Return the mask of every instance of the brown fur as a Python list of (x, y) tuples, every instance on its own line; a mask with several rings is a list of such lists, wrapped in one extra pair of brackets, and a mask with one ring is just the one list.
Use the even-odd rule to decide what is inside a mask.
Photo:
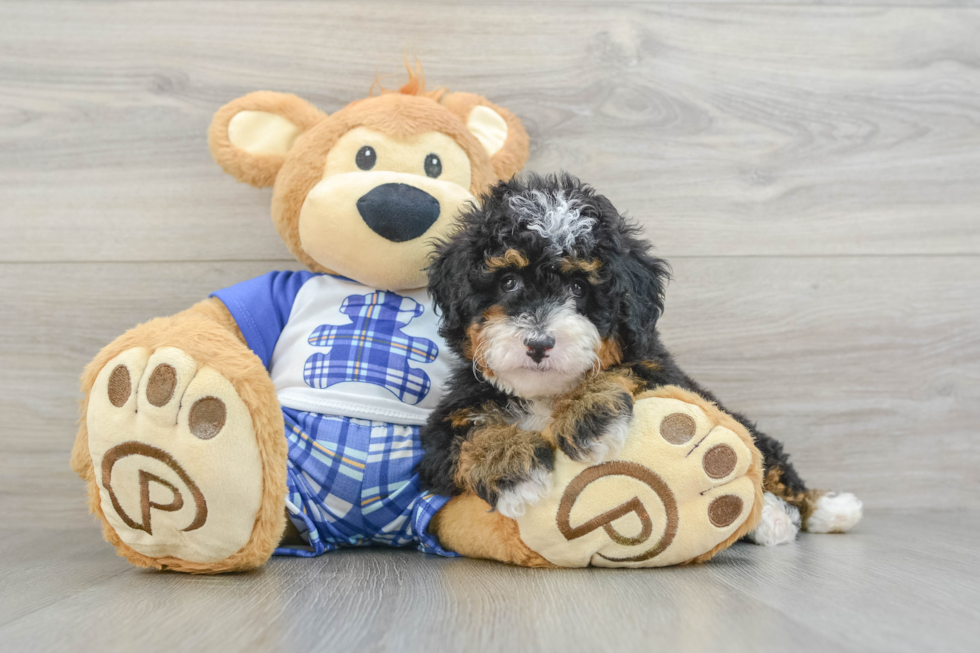
[(639, 364), (651, 371), (656, 372), (661, 370), (661, 365), (653, 361), (643, 361)]
[(541, 435), (535, 432), (523, 430), (516, 426), (504, 423), (499, 417), (491, 415), (485, 420), (491, 423), (472, 429), (468, 439), (461, 444), (456, 479), (457, 484), (472, 491), (481, 486), (495, 493), (500, 491), (499, 483), (505, 479), (526, 476), (536, 467), (537, 461), (535, 453), (541, 444)]
[(430, 521), (429, 530), (439, 541), (442, 546), (468, 557), (490, 559), (525, 567), (555, 568), (550, 562), (528, 548), (521, 539), (517, 523), (492, 510), (490, 506), (473, 493), (465, 493), (450, 500)]
[[(71, 467), (88, 485), (90, 511), (101, 520), (104, 538), (117, 549), (118, 553), (137, 566), (197, 573), (213, 573), (251, 569), (262, 565), (271, 555), (285, 528), (286, 461), (287, 445), (282, 433), (282, 415), (273, 384), (259, 358), (245, 347), (239, 339), (241, 334), (232, 332), (223, 324), (233, 320), (218, 300), (212, 298), (172, 317), (154, 319), (126, 332), (104, 348), (86, 368), (81, 379), (82, 400), (78, 434), (71, 454)], [(250, 540), (240, 551), (217, 563), (195, 563), (173, 558), (153, 558), (140, 554), (125, 544), (107, 522), (101, 508), (101, 500), (88, 447), (88, 437), (85, 419), (90, 392), (100, 371), (111, 359), (130, 348), (145, 347), (152, 350), (169, 346), (178, 347), (194, 358), (201, 365), (211, 366), (231, 382), (252, 416), (263, 467), (263, 498)]]
[(294, 95), (262, 91), (257, 91), (239, 98), (225, 105), (214, 115), (208, 132), (209, 146), (216, 162), (230, 175), (243, 182), (256, 187), (271, 187), (285, 160), (285, 156), (272, 154), (256, 155), (244, 152), (232, 144), (228, 136), (228, 125), (235, 115), (243, 111), (262, 111), (282, 116), (304, 131), (327, 118), (326, 114), (304, 100)]
[(528, 157), (529, 137), (519, 119), (506, 109), (490, 102), (481, 96), (472, 93), (454, 92), (442, 97), (441, 104), (465, 122), (474, 108), (478, 106), (486, 106), (492, 109), (506, 121), (508, 128), (507, 137), (501, 149), (489, 158), (496, 177), (502, 180), (510, 179), (522, 169)]
[(597, 353), (601, 370), (605, 370), (619, 364), (622, 360), (622, 349), (618, 340), (614, 337), (610, 337), (602, 340), (599, 349)]
[(473, 323), (467, 329), (467, 340), (464, 346), (464, 355), (475, 363), (478, 371), (486, 378), (491, 378), (495, 375), (488, 365), (482, 352), (486, 349), (482, 347), (484, 340), (483, 331), (487, 322), (504, 319), (506, 317), (503, 308), (498, 305), (493, 305), (483, 313), (483, 321), (479, 323)]
[(792, 492), (782, 481), (783, 471), (778, 467), (773, 467), (766, 473), (763, 483), (764, 490), (770, 492), (781, 499), (798, 508), (801, 517), (802, 529), (806, 531), (808, 521), (810, 516), (816, 508), (816, 503), (828, 491), (816, 489), (805, 492)]
[(472, 422), (472, 414), (470, 410), (466, 409), (462, 409), (453, 413), (449, 417), (449, 421), (454, 428), (464, 428)]
[(567, 257), (562, 258), (561, 271), (566, 274), (572, 272), (582, 272), (586, 273), (588, 281), (594, 285), (599, 284), (601, 280), (597, 271), (602, 267), (602, 263), (599, 259), (588, 261)]
[(415, 70), (410, 66), (406, 56), (405, 65), (409, 78), (407, 82), (398, 89), (387, 89), (381, 84), (380, 76), (376, 76), (375, 80), (369, 91), (369, 95), (373, 97), (377, 88), (379, 94), (385, 94), (396, 93), (426, 97), (438, 101), (446, 92), (444, 88), (438, 88), (431, 91), (426, 90), (425, 74), (420, 62), (416, 61), (416, 65)]
[(501, 256), (493, 257), (486, 259), (486, 265), (488, 272), (492, 272), (501, 269), (509, 267), (522, 268), (526, 267), (529, 263), (528, 259), (520, 252), (514, 249), (509, 249)]

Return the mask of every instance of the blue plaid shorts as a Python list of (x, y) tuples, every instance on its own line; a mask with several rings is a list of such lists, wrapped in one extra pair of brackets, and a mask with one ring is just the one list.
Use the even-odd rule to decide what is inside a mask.
[(311, 557), (342, 547), (381, 545), (401, 547), (417, 544), (420, 551), (450, 557), (459, 555), (442, 548), (436, 538), (427, 532), (428, 523), (450, 498), (422, 492), (415, 467), (421, 457), (418, 426), (406, 426), (352, 418), (323, 415), (283, 408), (286, 436), (289, 448), (287, 470), (287, 509), (294, 524), (310, 546), (277, 547), (276, 555)]

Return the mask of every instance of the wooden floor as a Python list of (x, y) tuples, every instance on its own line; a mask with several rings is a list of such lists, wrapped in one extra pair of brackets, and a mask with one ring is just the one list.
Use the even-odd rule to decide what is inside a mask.
[[(977, 550), (980, 484), (980, 4), (975, 0), (809, 0), (676, 2), (501, 1), (157, 2), (10, 0), (0, 3), (0, 473), (0, 650), (266, 649), (573, 650), (976, 650), (980, 612)], [(675, 269), (661, 330), (690, 373), (783, 442), (812, 486), (854, 490), (866, 503), (867, 519), (852, 536), (805, 538), (776, 550), (739, 546), (708, 567), (642, 572), (530, 572), (472, 561), (446, 561), (406, 552), (356, 551), (310, 561), (277, 560), (253, 576), (193, 578), (137, 572), (112, 554), (85, 511), (83, 486), (67, 467), (76, 416), (78, 374), (100, 347), (137, 322), (183, 309), (211, 291), (277, 268), (296, 268), (268, 219), (270, 194), (233, 183), (209, 158), (205, 134), (212, 112), (230, 99), (259, 88), (296, 92), (330, 112), (365, 94), (377, 71), (395, 87), (404, 54), (420, 57), (431, 85), (482, 93), (521, 116), (533, 140), (529, 168), (542, 172), (564, 168), (588, 180), (639, 221)]]
[(115, 556), (91, 528), (50, 531), (42, 538), (37, 530), (14, 528), (0, 533), (0, 650), (7, 651), (287, 651), (502, 651), (570, 651), (881, 652), (975, 652), (980, 634), (980, 513), (872, 513), (856, 532), (843, 536), (803, 535), (796, 543), (769, 549), (740, 543), (708, 564), (696, 567), (643, 570), (526, 570), (483, 561), (439, 558), (412, 551), (356, 550), (307, 559), (276, 559), (264, 568), (245, 576), (200, 577), (136, 570)]

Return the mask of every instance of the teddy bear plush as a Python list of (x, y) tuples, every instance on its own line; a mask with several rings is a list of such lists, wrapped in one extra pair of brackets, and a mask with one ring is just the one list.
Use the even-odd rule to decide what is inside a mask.
[[(514, 114), (476, 94), (426, 90), (423, 76), (410, 70), (409, 82), (396, 91), (383, 90), (329, 115), (294, 95), (262, 91), (243, 96), (222, 107), (213, 118), (208, 137), (214, 159), (231, 177), (257, 187), (274, 186), (271, 214), (281, 238), (308, 271), (270, 273), (219, 291), (180, 313), (141, 324), (108, 344), (87, 367), (82, 378), (82, 415), (70, 463), (87, 484), (90, 510), (100, 519), (105, 539), (134, 565), (196, 573), (215, 573), (260, 567), (273, 553), (311, 557), (343, 546), (414, 545), (429, 553), (490, 558), (527, 566), (662, 565), (706, 559), (748, 531), (758, 519), (762, 503), (760, 455), (744, 427), (702, 399), (667, 387), (638, 399), (628, 443), (615, 465), (589, 467), (557, 456), (553, 492), (516, 521), (491, 511), (476, 495), (440, 496), (422, 491), (415, 468), (420, 458), (418, 430), (436, 405), (453, 360), (437, 333), (438, 318), (424, 286), (433, 241), (450, 236), (458, 209), (522, 168), (528, 156), (528, 134)], [(712, 499), (717, 480), (704, 461), (678, 445), (710, 434), (736, 452), (726, 480), (725, 506)]]

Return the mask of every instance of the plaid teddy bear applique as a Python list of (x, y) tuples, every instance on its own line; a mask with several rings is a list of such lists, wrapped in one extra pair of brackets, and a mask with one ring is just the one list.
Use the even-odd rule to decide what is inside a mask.
[(431, 340), (407, 335), (401, 331), (413, 319), (423, 314), (425, 308), (414, 300), (389, 291), (377, 291), (363, 295), (352, 295), (345, 298), (339, 309), (350, 317), (351, 323), (342, 326), (324, 325), (317, 327), (307, 340), (313, 346), (330, 348), (324, 353), (316, 353), (307, 359), (304, 371), (304, 380), (310, 387), (322, 389), (344, 382), (366, 382), (384, 387), (404, 403), (416, 405), (426, 397), (431, 387), (430, 377), (424, 372), (410, 366), (409, 362), (430, 363), (436, 360), (439, 352), (438, 345)]

